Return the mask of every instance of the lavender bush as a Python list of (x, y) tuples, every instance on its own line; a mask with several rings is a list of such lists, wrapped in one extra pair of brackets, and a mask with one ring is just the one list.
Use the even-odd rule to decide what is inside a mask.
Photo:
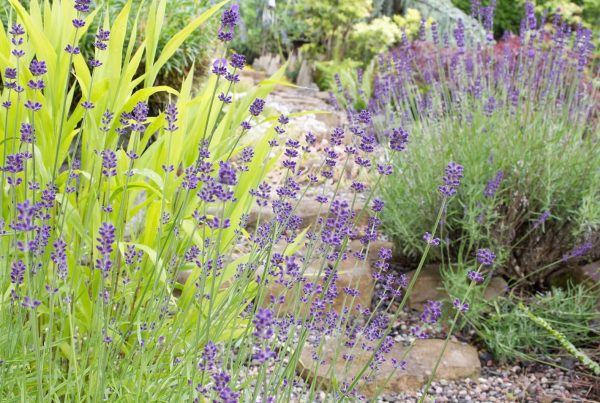
[[(301, 140), (286, 136), (287, 116), (263, 118), (266, 96), (280, 80), (283, 70), (244, 96), (234, 92), (246, 60), (228, 49), (239, 20), (237, 4), (223, 9), (215, 35), (221, 44), (209, 78), (198, 96), (192, 96), (193, 71), (179, 90), (154, 84), (156, 76), (186, 38), (225, 6), (226, 1), (213, 6), (172, 37), (159, 55), (155, 48), (162, 24), (156, 13), (139, 48), (132, 37), (123, 53), (131, 0), (113, 21), (105, 18), (95, 34), (95, 56), (84, 60), (78, 42), (100, 10), (93, 8), (90, 0), (67, 0), (41, 4), (32, 0), (28, 11), (16, 0), (9, 0), (17, 17), (6, 30), (0, 28), (0, 66), (2, 73), (0, 228), (0, 393), (3, 400), (76, 401), (90, 400), (159, 401), (290, 401), (300, 352), (309, 345), (321, 352), (327, 337), (333, 337), (348, 363), (357, 351), (366, 350), (370, 358), (352, 379), (333, 383), (335, 399), (358, 396), (360, 388), (388, 358), (400, 370), (402, 357), (387, 357), (395, 342), (389, 334), (414, 284), (388, 270), (391, 250), (379, 249), (374, 278), (382, 285), (375, 309), (354, 302), (363, 290), (336, 286), (341, 264), (353, 260), (354, 267), (364, 263), (381, 224), (384, 202), (374, 197), (383, 178), (392, 174), (393, 168), (373, 155), (377, 139), (369, 132), (372, 122), (368, 112), (355, 115), (349, 128), (335, 128), (319, 167), (306, 170), (299, 164), (304, 155), (315, 152), (316, 137), (309, 132)], [(463, 173), (461, 165), (450, 163), (438, 191), (441, 200), (436, 221), (428, 231), (434, 240), (442, 217), (457, 192)], [(303, 181), (312, 186), (328, 184), (315, 198), (321, 207), (317, 221), (307, 229), (297, 213), (308, 188), (300, 186)], [(376, 176), (374, 183), (353, 181), (349, 200), (343, 197), (334, 167), (356, 164), (365, 177)], [(157, 92), (168, 92), (172, 100), (161, 114), (151, 117), (146, 100)], [(272, 215), (258, 214), (254, 231), (249, 233), (245, 225), (252, 203), (272, 210)], [(285, 173), (280, 183), (268, 183), (262, 179), (279, 162)], [(312, 401), (321, 381), (315, 379), (306, 387), (306, 399)], [(263, 135), (248, 140), (249, 132), (258, 125), (270, 125)], [(409, 139), (399, 135), (393, 148), (401, 152)], [(318, 275), (311, 281), (303, 274), (315, 263)], [(153, 0), (148, 9), (164, 10), (165, 0)], [(291, 314), (279, 315), (283, 303), (293, 307)], [(350, 239), (360, 239), (360, 247), (349, 250)], [(401, 302), (398, 311), (389, 311), (394, 299)], [(420, 271), (430, 248), (429, 242), (418, 267)], [(146, 61), (142, 75), (137, 75), (143, 57)], [(272, 293), (271, 283), (280, 286), (281, 292)], [(355, 211), (360, 200), (366, 207)]]
[[(532, 3), (528, 3), (520, 35), (495, 45), (491, 40), (494, 7), (483, 7), (479, 16), (488, 33), (489, 43), (467, 43), (460, 23), (451, 38), (440, 38), (435, 23), (429, 33), (422, 29), (417, 42), (405, 41), (400, 48), (380, 57), (372, 87), (359, 81), (349, 88), (339, 77), (336, 101), (352, 118), (356, 108), (369, 99), (368, 107), (360, 113), (372, 116), (373, 125), (368, 130), (387, 149), (397, 175), (382, 182), (383, 199), (389, 209), (383, 217), (385, 231), (393, 236), (406, 264), (423, 253), (442, 263), (440, 267), (452, 310), (449, 334), (467, 322), (498, 357), (540, 360), (540, 349), (546, 356), (565, 346), (552, 334), (539, 335), (523, 329), (536, 323), (522, 317), (522, 296), (512, 293), (500, 301), (486, 301), (484, 291), (493, 275), (500, 273), (509, 281), (509, 290), (525, 284), (539, 284), (555, 266), (576, 263), (585, 258), (598, 258), (600, 211), (598, 207), (600, 176), (600, 154), (598, 149), (597, 66), (590, 62), (593, 54), (591, 32), (578, 25), (574, 31), (557, 16), (550, 21), (537, 21)], [(586, 311), (585, 315), (562, 298), (561, 290), (552, 290), (548, 298), (565, 313), (558, 321), (553, 311), (538, 311), (553, 322), (562, 338), (573, 337), (569, 346), (589, 347), (596, 333), (584, 326), (581, 333), (581, 321), (591, 324), (597, 315)], [(443, 207), (436, 219), (441, 197), (428, 191), (438, 180), (437, 174), (449, 159), (460, 161), (462, 167), (448, 166), (442, 191), (458, 200)], [(586, 301), (597, 301), (597, 287), (590, 289), (568, 290), (569, 295), (578, 293)], [(437, 317), (443, 306), (439, 301), (430, 301), (424, 312), (424, 317)], [(435, 223), (439, 223), (438, 235), (426, 231)], [(449, 186), (464, 173), (460, 188)], [(491, 245), (495, 253), (480, 248)], [(481, 265), (473, 263), (474, 254)], [(524, 335), (515, 339), (514, 332)]]
[[(454, 204), (444, 211), (440, 236), (440, 246), (434, 255), (439, 259), (462, 262), (480, 247), (490, 245), (497, 251), (501, 270), (509, 276), (535, 282), (545, 277), (549, 271), (541, 267), (583, 256), (578, 247), (588, 244), (593, 256), (599, 257), (593, 250), (599, 241), (600, 215), (597, 202), (600, 196), (598, 94), (593, 78), (597, 75), (597, 67), (589, 64), (593, 49), (591, 31), (580, 26), (574, 32), (557, 16), (551, 21), (537, 21), (532, 5), (528, 2), (520, 36), (500, 43), (466, 43), (461, 25), (454, 31), (454, 38), (438, 38), (435, 23), (428, 34), (423, 30), (419, 41), (405, 43), (398, 49), (380, 58), (369, 109), (373, 115), (374, 133), (394, 151), (399, 137), (409, 133), (412, 139), (404, 156), (394, 159), (394, 167), (399, 176), (382, 184), (383, 197), (390, 211), (383, 217), (386, 229), (407, 256), (418, 256), (427, 246), (414, 235), (423, 233), (432, 225), (438, 200), (429, 192), (445, 162), (450, 159), (461, 161), (467, 174)], [(485, 6), (481, 19), (490, 33), (493, 8)]]

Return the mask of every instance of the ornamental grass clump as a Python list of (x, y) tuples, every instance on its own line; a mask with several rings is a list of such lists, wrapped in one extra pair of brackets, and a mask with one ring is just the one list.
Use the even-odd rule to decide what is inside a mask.
[[(333, 338), (347, 365), (359, 350), (370, 357), (352, 378), (333, 382), (332, 399), (359, 396), (361, 383), (377, 375), (381, 364), (389, 359), (396, 370), (403, 367), (402, 357), (389, 357), (395, 343), (390, 333), (414, 283), (389, 271), (390, 250), (381, 248), (372, 277), (382, 285), (374, 309), (354, 302), (364, 290), (351, 283), (337, 287), (342, 263), (353, 269), (366, 263), (372, 242), (377, 240), (384, 202), (374, 197), (382, 178), (393, 174), (392, 166), (374, 156), (377, 139), (370, 133), (371, 117), (366, 111), (355, 115), (349, 127), (333, 129), (319, 166), (307, 169), (300, 164), (305, 155), (316, 152), (317, 139), (311, 132), (298, 139), (286, 135), (289, 116), (264, 117), (267, 95), (282, 78), (283, 69), (245, 95), (234, 92), (246, 59), (228, 49), (239, 21), (238, 6), (219, 2), (171, 37), (160, 53), (155, 50), (163, 21), (148, 24), (139, 48), (134, 38), (125, 39), (132, 4), (129, 0), (113, 21), (104, 16), (95, 34), (94, 57), (84, 58), (78, 42), (102, 11), (93, 7), (90, 0), (40, 2), (32, 0), (28, 11), (16, 0), (9, 0), (17, 18), (0, 30), (0, 66), (2, 79), (0, 225), (0, 395), (3, 400), (74, 401), (92, 400), (155, 401), (290, 401), (297, 381), (295, 376), (301, 350), (313, 347), (317, 370), (326, 340)], [(154, 85), (158, 73), (187, 37), (222, 9), (215, 35), (220, 44), (211, 73), (198, 95), (192, 95), (193, 70), (178, 89)], [(442, 203), (429, 235), (435, 240), (440, 219), (456, 192), (464, 170), (457, 164), (449, 164), (441, 187)], [(317, 220), (307, 227), (298, 213), (310, 185), (323, 189), (314, 197), (320, 206)], [(356, 165), (364, 178), (376, 176), (374, 183), (357, 178), (343, 194), (336, 168)], [(159, 115), (151, 115), (147, 99), (157, 93), (167, 93), (171, 101)], [(314, 378), (302, 393), (311, 401), (322, 382)], [(284, 174), (279, 183), (263, 179), (279, 163)], [(154, 0), (148, 5), (152, 19), (165, 7), (165, 0)], [(405, 149), (409, 138), (398, 131), (395, 150)], [(259, 207), (252, 232), (247, 225), (253, 204)], [(252, 131), (259, 125), (269, 126), (260, 136)], [(401, 300), (400, 309), (390, 312), (394, 300)], [(281, 315), (283, 303), (294, 308)], [(350, 240), (361, 241), (350, 250)], [(303, 275), (312, 267), (312, 278)]]
[[(395, 149), (399, 133), (410, 133), (411, 141), (402, 157), (393, 158), (395, 171), (400, 173), (399, 177), (382, 183), (383, 198), (389, 209), (383, 219), (386, 230), (408, 258), (417, 256), (427, 247), (416, 236), (431, 227), (437, 202), (432, 193), (423, 190), (432, 188), (443, 165), (450, 159), (460, 160), (468, 174), (457, 194), (457, 200), (444, 213), (440, 236), (441, 247), (433, 256), (438, 260), (460, 261), (481, 246), (490, 246), (498, 253), (499, 270), (513, 278), (527, 277), (527, 282), (536, 282), (546, 278), (550, 267), (529, 276), (534, 271), (558, 261), (565, 255), (571, 263), (582, 254), (569, 255), (571, 249), (580, 245), (599, 245), (600, 211), (597, 207), (600, 194), (600, 160), (597, 87), (593, 83), (598, 68), (590, 63), (593, 50), (591, 31), (580, 26), (570, 27), (557, 15), (550, 21), (536, 19), (532, 5), (528, 4), (518, 40), (478, 43), (466, 42), (462, 24), (457, 25), (452, 38), (440, 39), (435, 22), (428, 35), (429, 41), (404, 42), (402, 46), (380, 58), (369, 109), (373, 115), (374, 130), (380, 141)], [(490, 33), (493, 7), (486, 7), (481, 19)], [(598, 248), (588, 248), (590, 258), (598, 258)]]

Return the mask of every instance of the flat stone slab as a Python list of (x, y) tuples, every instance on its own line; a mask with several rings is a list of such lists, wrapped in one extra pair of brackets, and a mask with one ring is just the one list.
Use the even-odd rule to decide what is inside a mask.
[[(369, 380), (359, 382), (357, 386), (357, 392), (369, 398), (377, 394), (395, 394), (403, 392), (418, 390), (425, 385), (442, 350), (444, 340), (438, 339), (417, 339), (411, 347), (407, 347), (396, 344), (386, 356), (386, 361), (381, 364), (379, 370), (374, 373)], [(345, 382), (350, 382), (368, 362), (372, 353), (362, 350), (359, 341), (354, 349), (343, 347), (336, 353), (336, 346), (340, 339), (336, 338), (326, 340), (319, 358), (323, 362), (317, 367), (317, 363), (314, 359), (315, 348), (307, 345), (302, 352), (297, 371), (307, 381), (316, 381), (321, 389), (332, 390), (334, 384), (341, 385)], [(436, 372), (434, 379), (454, 380), (468, 378), (476, 378), (480, 376), (481, 367), (477, 351), (474, 347), (467, 344), (450, 341), (447, 346), (440, 364)], [(406, 361), (405, 369), (395, 368), (392, 362), (392, 358)], [(341, 357), (346, 353), (353, 354), (352, 361), (346, 361)], [(365, 374), (370, 374), (369, 369)]]

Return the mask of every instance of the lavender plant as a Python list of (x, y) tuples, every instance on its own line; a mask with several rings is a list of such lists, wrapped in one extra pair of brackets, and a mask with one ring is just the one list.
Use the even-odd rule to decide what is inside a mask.
[[(528, 3), (518, 46), (466, 42), (461, 24), (455, 31), (452, 45), (447, 37), (442, 45), (434, 22), (427, 42), (424, 32), (416, 42), (405, 41), (400, 49), (380, 57), (368, 110), (361, 113), (373, 115), (372, 135), (387, 147), (399, 176), (383, 182), (383, 198), (390, 210), (383, 217), (386, 231), (392, 235), (406, 256), (432, 255), (441, 260), (454, 311), (449, 338), (462, 316), (475, 325), (487, 338), (494, 339), (482, 313), (494, 304), (482, 302), (483, 292), (493, 273), (504, 273), (514, 280), (513, 285), (540, 281), (555, 265), (573, 262), (593, 253), (598, 240), (598, 210), (589, 205), (599, 198), (600, 164), (598, 149), (597, 90), (592, 83), (598, 68), (589, 64), (593, 49), (590, 31), (580, 27), (574, 32), (557, 15), (550, 24), (536, 19), (532, 5)], [(460, 161), (468, 173), (459, 187), (440, 188), (458, 200), (444, 206), (437, 218), (435, 212), (439, 207), (439, 196), (427, 191), (437, 182), (437, 173), (449, 158)], [(351, 117), (354, 112), (352, 99), (345, 86), (339, 85), (338, 98)], [(493, 7), (485, 7), (481, 17), (488, 33), (492, 31)], [(424, 313), (425, 319), (436, 318), (441, 307), (431, 300)], [(446, 177), (451, 184), (463, 171), (448, 165)], [(439, 224), (438, 234), (426, 232), (434, 223)], [(394, 157), (393, 152), (406, 149), (410, 152)], [(480, 264), (475, 271), (472, 261), (475, 255)], [(495, 262), (494, 269), (481, 270)], [(490, 246), (495, 253), (482, 248)], [(424, 234), (422, 241), (416, 234)]]
[[(245, 96), (233, 92), (246, 60), (229, 49), (239, 20), (237, 4), (223, 10), (216, 35), (222, 45), (212, 65), (212, 75), (198, 96), (192, 96), (193, 71), (186, 77), (180, 90), (154, 84), (157, 74), (188, 36), (226, 5), (224, 1), (207, 10), (170, 39), (158, 56), (155, 48), (162, 24), (149, 24), (140, 48), (132, 37), (123, 53), (131, 0), (112, 22), (106, 16), (95, 34), (95, 56), (84, 59), (78, 42), (99, 12), (89, 0), (30, 2), (29, 12), (16, 0), (9, 0), (18, 19), (10, 22), (8, 32), (0, 28), (0, 64), (3, 84), (0, 129), (2, 160), (0, 196), (0, 396), (6, 400), (71, 401), (93, 400), (156, 401), (290, 401), (301, 350), (311, 345), (320, 355), (329, 336), (337, 339), (336, 349), (349, 363), (358, 351), (370, 357), (356, 376), (334, 382), (334, 399), (355, 398), (366, 380), (375, 375), (383, 362), (391, 359), (395, 368), (402, 368), (401, 357), (388, 357), (395, 342), (389, 335), (414, 283), (389, 271), (390, 250), (380, 249), (373, 277), (383, 287), (374, 310), (355, 302), (362, 291), (357, 284), (337, 287), (342, 264), (355, 269), (366, 262), (371, 243), (377, 239), (384, 202), (373, 197), (383, 178), (392, 174), (393, 168), (373, 155), (377, 139), (370, 133), (371, 115), (363, 112), (353, 117), (350, 127), (333, 129), (320, 166), (307, 170), (301, 166), (302, 156), (316, 151), (316, 137), (309, 132), (302, 140), (286, 136), (287, 116), (263, 118), (267, 96), (282, 76), (283, 70)], [(430, 235), (435, 238), (442, 214), (455, 194), (463, 173), (460, 164), (449, 164), (440, 190), (442, 202)], [(325, 185), (315, 199), (321, 206), (317, 220), (308, 229), (298, 213), (308, 188), (301, 188), (303, 180), (310, 186)], [(352, 182), (348, 199), (343, 195), (336, 168), (356, 164), (365, 178), (376, 176), (374, 183), (359, 179)], [(146, 99), (157, 92), (167, 92), (173, 99), (159, 116), (150, 115)], [(280, 183), (269, 183), (262, 179), (279, 159), (285, 174)], [(254, 232), (245, 226), (252, 203), (270, 210), (259, 210)], [(271, 125), (264, 135), (249, 141), (253, 127), (263, 124)], [(312, 401), (321, 381), (314, 379), (307, 387), (306, 398)], [(165, 0), (153, 0), (148, 9), (158, 14), (165, 8)], [(399, 311), (380, 310), (401, 299)], [(399, 137), (395, 148), (402, 152), (408, 139)], [(360, 247), (349, 249), (351, 239), (360, 239)], [(290, 313), (282, 314), (283, 303), (293, 307)], [(137, 74), (142, 59), (146, 60), (142, 75)], [(304, 276), (312, 267), (313, 277)]]
[[(400, 133), (409, 132), (412, 139), (405, 157), (394, 159), (395, 170), (402, 173), (399, 179), (383, 182), (383, 197), (390, 209), (384, 219), (387, 232), (394, 237), (407, 256), (418, 256), (426, 247), (414, 236), (431, 227), (437, 200), (427, 191), (435, 182), (437, 173), (448, 159), (461, 160), (468, 174), (457, 196), (459, 200), (444, 212), (440, 247), (435, 256), (461, 262), (481, 246), (491, 246), (498, 255), (500, 271), (514, 278), (525, 278), (529, 282), (540, 281), (550, 270), (575, 245), (598, 244), (599, 210), (590, 206), (599, 196), (600, 175), (599, 130), (597, 110), (598, 93), (592, 81), (598, 67), (589, 64), (593, 49), (590, 31), (582, 27), (573, 32), (557, 15), (552, 21), (537, 21), (532, 5), (528, 3), (518, 43), (466, 43), (461, 24), (455, 31), (453, 40), (441, 41), (434, 24), (429, 35), (430, 41), (405, 42), (402, 47), (381, 58), (369, 109), (374, 116), (374, 129), (381, 142), (393, 145)], [(493, 17), (482, 15), (484, 25)], [(493, 14), (493, 8), (486, 7), (484, 12)], [(582, 254), (566, 259), (571, 261)]]

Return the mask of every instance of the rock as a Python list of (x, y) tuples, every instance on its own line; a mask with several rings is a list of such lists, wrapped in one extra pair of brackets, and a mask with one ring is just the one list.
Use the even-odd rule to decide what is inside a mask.
[[(424, 266), (420, 273), (418, 278), (408, 298), (408, 307), (422, 312), (423, 306), (428, 300), (434, 300), (436, 301), (444, 299), (448, 297), (444, 287), (442, 277), (438, 265), (433, 264)], [(410, 283), (417, 270), (413, 270), (408, 274)]]
[[(306, 199), (301, 200), (294, 214), (299, 216), (302, 220), (301, 228), (305, 228), (317, 223), (319, 217), (327, 217), (326, 211), (328, 204), (324, 205), (313, 199), (304, 198)], [(255, 228), (260, 218), (260, 222), (264, 222), (273, 219), (274, 215), (271, 206), (262, 207), (254, 206), (249, 213), (249, 217), (247, 223), (247, 228)], [(358, 215), (364, 207), (363, 203), (359, 201), (356, 201), (354, 207), (354, 212)], [(367, 214), (363, 214), (360, 221), (360, 225), (366, 223), (367, 218)]]
[[(444, 286), (442, 276), (440, 270), (440, 265), (436, 264), (431, 264), (423, 267), (408, 299), (408, 306), (412, 309), (422, 311), (425, 303), (429, 300), (443, 300), (449, 298)], [(507, 283), (501, 277), (493, 277), (484, 292), (484, 297), (488, 300), (493, 300), (506, 292)], [(416, 271), (412, 270), (408, 275), (410, 282)]]
[[(396, 394), (409, 391), (415, 391), (419, 389), (426, 383), (441, 352), (445, 340), (437, 339), (417, 339), (412, 348), (396, 344), (386, 356), (386, 360), (368, 381), (361, 380), (357, 385), (358, 393), (363, 394), (369, 398), (377, 392), (384, 394)], [(321, 365), (317, 366), (313, 358), (314, 348), (306, 345), (302, 352), (298, 367), (299, 374), (308, 381), (315, 381), (325, 389), (332, 389), (334, 375), (338, 385), (351, 380), (366, 365), (372, 353), (360, 349), (361, 341), (356, 343), (356, 348), (336, 352), (336, 347), (339, 343), (339, 338), (326, 340), (320, 359), (326, 361)], [(476, 348), (469, 345), (455, 342), (449, 342), (434, 378), (440, 380), (454, 380), (472, 377), (478, 377), (481, 369)], [(403, 358), (406, 362), (406, 370), (394, 369), (391, 358)], [(347, 362), (341, 357), (346, 353), (353, 355), (353, 360)]]
[(245, 69), (240, 72), (240, 80), (242, 81), (246, 80), (248, 81), (250, 86), (253, 86), (268, 78), (268, 77), (269, 76), (262, 71), (258, 71), (249, 69)]
[[(329, 128), (341, 127), (345, 119), (343, 114), (339, 112), (331, 112), (329, 113), (320, 113), (315, 115), (316, 119), (322, 122)], [(347, 135), (344, 142), (347, 143), (351, 143), (352, 139), (350, 135)]]
[(574, 285), (581, 284), (586, 284), (590, 286), (600, 283), (600, 261), (596, 261), (582, 266), (568, 267), (551, 274), (548, 281), (551, 285), (559, 287), (567, 287), (570, 281)]
[(500, 296), (504, 295), (508, 289), (508, 284), (503, 278), (499, 277), (493, 277), (487, 286), (484, 292), (484, 296), (486, 300), (493, 300)]
[(296, 83), (298, 86), (305, 87), (318, 90), (318, 88), (314, 82), (314, 68), (309, 61), (305, 59), (302, 62), (296, 78)]
[(278, 71), (281, 67), (282, 63), (280, 55), (276, 54), (265, 54), (255, 59), (252, 66), (255, 70), (264, 71), (267, 75), (271, 75)]
[[(351, 309), (358, 304), (364, 307), (370, 307), (373, 296), (375, 283), (372, 277), (371, 267), (368, 261), (363, 261), (350, 257), (346, 260), (341, 262), (338, 268), (338, 278), (336, 284), (338, 294), (334, 302), (333, 307), (336, 312), (341, 313), (345, 307)], [(278, 316), (284, 316), (285, 314), (294, 312), (297, 308), (292, 304), (301, 297), (295, 293), (302, 293), (303, 289), (296, 284), (292, 285), (292, 289), (287, 289), (281, 284), (272, 282), (268, 284), (268, 294), (277, 297), (284, 294), (285, 298), (283, 303), (279, 305), (275, 309)], [(324, 286), (323, 269), (322, 271), (320, 261), (314, 263), (307, 268), (303, 275), (307, 282), (311, 282), (320, 284)], [(344, 287), (348, 287), (359, 291), (359, 295), (353, 298), (343, 291)], [(301, 305), (298, 313), (302, 315), (308, 313), (310, 306), (306, 303)], [(269, 303), (269, 299), (265, 299), (265, 306)]]
[[(367, 256), (367, 260), (372, 267), (378, 259), (379, 251), (383, 248), (387, 248), (393, 250), (393, 244), (391, 241), (383, 240), (378, 240), (370, 242)], [(349, 253), (363, 250), (363, 246), (360, 240), (352, 240), (349, 246)]]
[(326, 102), (328, 102), (331, 100), (331, 96), (329, 92), (330, 91), (318, 91), (314, 94), (316, 98)]

